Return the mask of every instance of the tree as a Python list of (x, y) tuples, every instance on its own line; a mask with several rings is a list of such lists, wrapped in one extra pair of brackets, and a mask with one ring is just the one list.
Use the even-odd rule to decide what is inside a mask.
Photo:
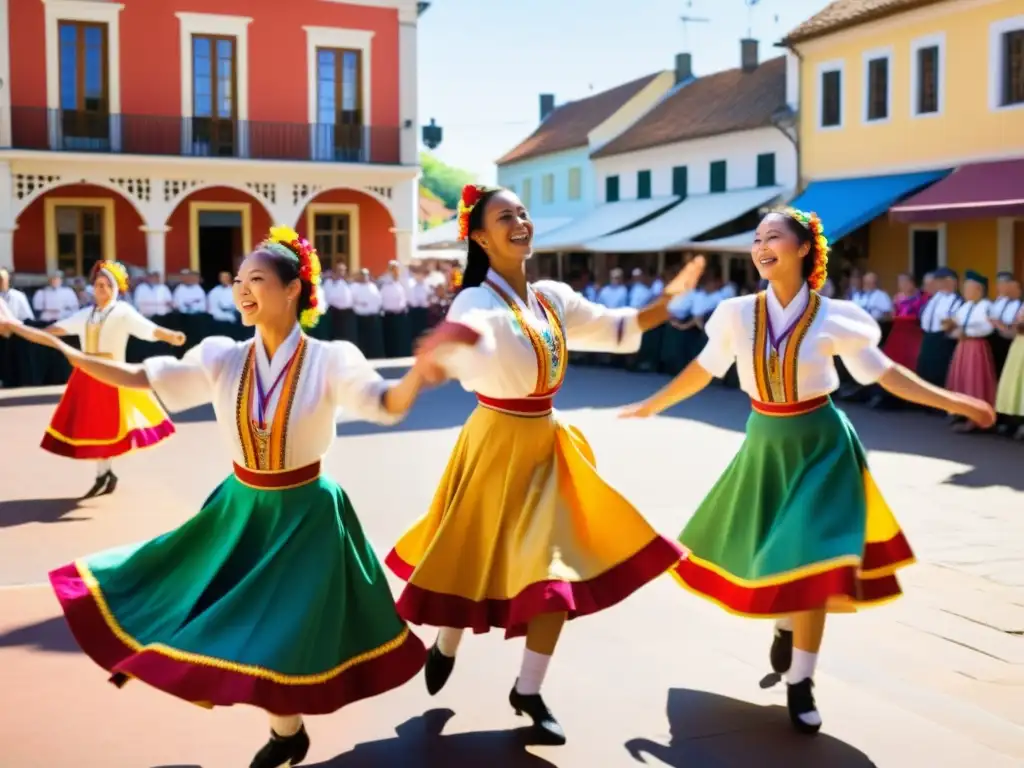
[(445, 204), (450, 209), (456, 209), (463, 185), (476, 181), (474, 175), (470, 172), (447, 165), (432, 155), (424, 152), (420, 156), (422, 171), (421, 185), (431, 192)]

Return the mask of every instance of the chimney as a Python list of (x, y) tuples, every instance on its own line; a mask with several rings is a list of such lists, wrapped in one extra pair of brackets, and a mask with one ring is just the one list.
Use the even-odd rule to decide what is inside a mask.
[(758, 42), (756, 39), (746, 38), (741, 40), (741, 66), (744, 72), (750, 72), (758, 68), (759, 64), (758, 57)]
[(677, 85), (688, 79), (693, 78), (692, 65), (692, 53), (680, 53), (676, 55), (675, 68), (675, 82)]
[(554, 94), (540, 94), (540, 121), (542, 122), (554, 111), (555, 105), (555, 98)]

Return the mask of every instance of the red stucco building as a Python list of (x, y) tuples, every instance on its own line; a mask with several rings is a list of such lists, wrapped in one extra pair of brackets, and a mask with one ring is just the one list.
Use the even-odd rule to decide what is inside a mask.
[(209, 283), (276, 223), (291, 225), (317, 243), (326, 264), (341, 261), (379, 273), (391, 258), (410, 259), (418, 217), (416, 50), (418, 3), (413, 0), (138, 0), (0, 0), (0, 29), (6, 38), (0, 57), (0, 263), (25, 276), (61, 268), (68, 274), (85, 274), (96, 258), (115, 257), (126, 263), (171, 274), (187, 268), (201, 271)]

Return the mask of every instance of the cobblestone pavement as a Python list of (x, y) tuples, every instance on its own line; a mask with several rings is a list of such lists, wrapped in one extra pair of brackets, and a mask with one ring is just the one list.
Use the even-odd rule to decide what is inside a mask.
[[(757, 684), (767, 669), (768, 626), (731, 617), (662, 578), (614, 609), (568, 626), (549, 675), (545, 696), (568, 730), (570, 743), (562, 748), (524, 747), (504, 698), (516, 672), (521, 645), (492, 634), (464, 642), (457, 671), (443, 693), (429, 699), (419, 679), (386, 695), (311, 721), (310, 768), (586, 766), (590, 768), (647, 765), (699, 768), (724, 766), (939, 767), (1024, 765), (1024, 446), (995, 438), (952, 435), (939, 417), (911, 412), (876, 412), (853, 406), (847, 409), (869, 451), (873, 473), (912, 541), (920, 563), (904, 572), (905, 598), (884, 608), (831, 619), (817, 683), (826, 728), (817, 740), (796, 738), (786, 724), (782, 686), (762, 691)], [(245, 707), (207, 713), (135, 684), (117, 692), (75, 646), (43, 581), (47, 569), (85, 553), (157, 534), (186, 520), (225, 473), (228, 458), (207, 410), (183, 414), (174, 440), (116, 463), (122, 484), (115, 496), (80, 503), (75, 500), (91, 483), (91, 468), (47, 455), (36, 447), (57, 396), (0, 391), (3, 457), (0, 467), (0, 747), (0, 766), (28, 768), (221, 768), (244, 765), (266, 735), (261, 714)], [(558, 406), (590, 439), (603, 473), (661, 530), (674, 536), (730, 459), (741, 440), (747, 407), (741, 394), (714, 388), (663, 417), (641, 422), (616, 420), (616, 407), (652, 392), (664, 379), (607, 370), (573, 370)], [(406, 422), (391, 431), (356, 423), (343, 424), (326, 465), (351, 495), (370, 536), (382, 552), (426, 505), (473, 399), (451, 384), (426, 396)]]

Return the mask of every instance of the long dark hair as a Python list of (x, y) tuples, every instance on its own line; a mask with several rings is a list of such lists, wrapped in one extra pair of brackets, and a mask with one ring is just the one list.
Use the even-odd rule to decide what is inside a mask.
[(489, 258), (484, 250), (472, 237), (472, 233), (482, 228), (486, 205), (493, 196), (503, 190), (499, 187), (489, 188), (483, 188), (479, 198), (473, 207), (468, 217), (467, 238), (467, 253), (466, 266), (461, 285), (460, 291), (467, 288), (479, 286), (485, 282), (490, 266)]
[(791, 208), (771, 212), (781, 215), (790, 231), (797, 237), (798, 247), (809, 244), (809, 252), (801, 261), (801, 274), (804, 280), (808, 282), (813, 290), (819, 290), (824, 285), (827, 275), (827, 263), (829, 250), (826, 239), (818, 236), (822, 225), (816, 214), (807, 213)]

